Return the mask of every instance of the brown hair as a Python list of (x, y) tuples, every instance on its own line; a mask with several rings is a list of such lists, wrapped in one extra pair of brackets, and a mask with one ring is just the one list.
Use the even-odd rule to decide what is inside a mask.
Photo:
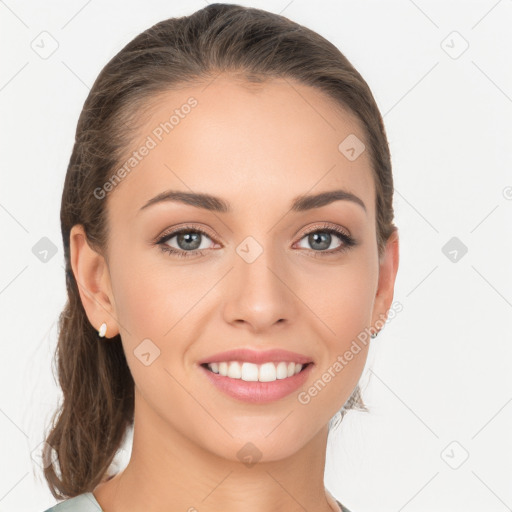
[[(210, 81), (221, 72), (235, 74), (252, 84), (273, 78), (290, 78), (323, 91), (335, 104), (353, 113), (360, 122), (366, 137), (365, 144), (371, 159), (376, 190), (377, 246), (381, 256), (387, 240), (394, 230), (392, 201), (393, 183), (389, 149), (381, 115), (367, 83), (334, 45), (313, 31), (277, 14), (237, 5), (215, 3), (187, 16), (163, 20), (141, 33), (108, 62), (97, 78), (84, 104), (77, 126), (75, 141), (64, 184), (61, 207), (61, 224), (66, 270), (67, 303), (59, 318), (59, 336), (55, 356), (58, 361), (58, 377), (64, 400), (51, 419), (52, 424), (43, 452), (44, 476), (55, 498), (67, 498), (91, 491), (103, 480), (134, 419), (134, 383), (126, 361), (119, 335), (105, 343), (98, 340), (97, 332), (89, 322), (80, 299), (77, 283), (70, 264), (70, 229), (77, 224), (83, 224), (90, 246), (105, 254), (107, 245), (106, 201), (96, 199), (94, 190), (106, 183), (125, 156), (143, 116), (143, 109), (161, 93), (187, 84)], [(358, 384), (341, 411), (342, 417), (349, 408), (366, 409)]]

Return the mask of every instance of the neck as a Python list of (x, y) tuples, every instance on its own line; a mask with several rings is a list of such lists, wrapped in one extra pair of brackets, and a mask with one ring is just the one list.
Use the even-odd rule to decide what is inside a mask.
[(242, 450), (231, 459), (221, 457), (193, 442), (181, 432), (175, 430), (141, 400), (136, 399), (134, 431), (131, 459), (125, 469), (109, 480), (97, 486), (93, 493), (104, 512), (116, 512), (176, 510), (209, 512), (214, 511), (233, 512), (242, 509), (246, 512), (277, 512), (283, 510), (291, 512), (339, 512), (339, 507), (334, 499), (326, 489), (323, 483), (328, 430), (326, 426), (296, 452), (284, 459), (263, 461), (252, 464), (244, 456), (256, 453), (248, 445), (241, 443)]

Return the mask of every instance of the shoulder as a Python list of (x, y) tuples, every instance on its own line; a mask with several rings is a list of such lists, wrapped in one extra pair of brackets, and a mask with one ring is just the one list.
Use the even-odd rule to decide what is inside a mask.
[(88, 492), (66, 500), (61, 502), (46, 510), (43, 512), (103, 512), (100, 506), (91, 492)]
[(337, 503), (340, 507), (342, 512), (349, 512), (351, 511), (347, 508), (337, 500), (336, 501)]

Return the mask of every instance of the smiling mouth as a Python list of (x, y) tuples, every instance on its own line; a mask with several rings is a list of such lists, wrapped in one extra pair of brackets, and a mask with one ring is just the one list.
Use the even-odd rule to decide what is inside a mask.
[[(253, 404), (266, 404), (280, 400), (292, 394), (299, 388), (304, 385), (309, 378), (315, 366), (315, 362), (309, 362), (302, 364), (298, 364), (289, 361), (271, 362), (266, 362), (260, 365), (235, 360), (198, 364), (201, 371), (216, 388), (226, 395), (236, 400)], [(290, 370), (288, 374), (288, 364)]]

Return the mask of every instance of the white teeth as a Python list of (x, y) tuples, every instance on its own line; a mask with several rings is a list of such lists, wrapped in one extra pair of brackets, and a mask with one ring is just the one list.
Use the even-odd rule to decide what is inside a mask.
[(303, 365), (292, 362), (282, 362), (276, 363), (270, 362), (259, 365), (247, 362), (230, 361), (230, 362), (209, 363), (208, 367), (212, 372), (235, 379), (239, 379), (247, 381), (271, 382), (280, 379), (291, 377), (302, 370)]
[(227, 376), (231, 378), (238, 379), (240, 379), (242, 374), (240, 364), (236, 361), (234, 361), (230, 363), (229, 362), (228, 367)]
[[(219, 364), (218, 362), (219, 368), (219, 374), (223, 376), (227, 376), (228, 367), (228, 363), (226, 362), (220, 362)], [(210, 370), (211, 368), (209, 364)]]
[[(259, 368), (258, 379), (261, 382), (271, 382), (277, 380), (277, 373), (275, 364), (271, 362), (262, 364)], [(246, 364), (248, 363), (244, 363), (244, 365)]]
[(247, 381), (258, 381), (259, 374), (259, 370), (257, 365), (256, 364), (248, 363), (247, 362), (242, 364), (241, 377), (242, 380)]

